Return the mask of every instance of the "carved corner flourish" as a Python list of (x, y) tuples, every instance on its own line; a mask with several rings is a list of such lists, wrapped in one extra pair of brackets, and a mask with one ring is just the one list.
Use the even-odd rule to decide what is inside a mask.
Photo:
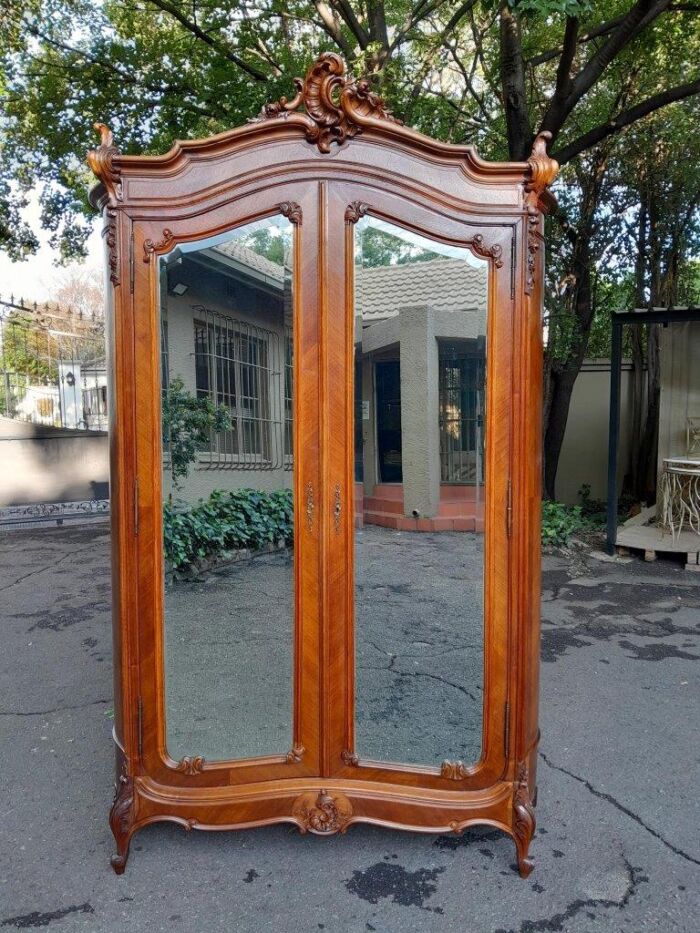
[(120, 280), (119, 275), (118, 250), (117, 243), (117, 211), (108, 205), (105, 209), (104, 225), (102, 235), (106, 242), (108, 257), (108, 262), (110, 273), (110, 280), (113, 285), (119, 285)]
[(341, 754), (341, 759), (344, 764), (348, 766), (357, 767), (359, 764), (359, 759), (358, 755), (349, 749), (344, 749)]
[(304, 746), (300, 745), (296, 745), (286, 754), (286, 762), (289, 764), (295, 763), (299, 763), (302, 761), (305, 750)]
[(358, 200), (357, 200), (350, 203), (346, 209), (345, 214), (345, 220), (346, 224), (354, 224), (358, 222), (360, 218), (366, 215), (370, 208), (368, 204)]
[(155, 253), (165, 249), (171, 244), (174, 239), (174, 234), (170, 229), (166, 228), (162, 230), (162, 238), (155, 242), (151, 239), (146, 239), (143, 244), (144, 254), (144, 262), (149, 264), (151, 256)]
[(498, 243), (490, 245), (485, 243), (483, 234), (478, 233), (471, 239), (471, 245), (474, 252), (478, 255), (484, 258), (493, 260), (494, 264), (497, 268), (501, 268), (503, 264), (503, 260), (502, 256), (503, 252), (502, 246)]
[(380, 96), (373, 92), (367, 79), (355, 80), (346, 73), (346, 67), (342, 58), (334, 52), (325, 52), (310, 67), (304, 79), (294, 78), (294, 85), (297, 91), (292, 101), (283, 96), (278, 101), (264, 105), (259, 115), (252, 122), (282, 117), (304, 106), (308, 120), (306, 135), (308, 141), (316, 144), (322, 153), (329, 153), (332, 142), (340, 145), (361, 132), (363, 127), (375, 120), (383, 120), (397, 124), (401, 122), (390, 113)]
[(134, 785), (133, 778), (126, 772), (126, 762), (124, 761), (120, 775), (116, 783), (114, 800), (110, 812), (109, 818), (110, 826), (117, 845), (117, 853), (110, 858), (111, 865), (116, 874), (123, 874), (127, 863), (130, 841), (133, 830), (135, 813), (134, 802)]
[(518, 768), (516, 781), (514, 786), (513, 809), (513, 831), (516, 847), (518, 870), (521, 877), (525, 878), (529, 876), (534, 866), (528, 855), (529, 846), (534, 834), (536, 826), (536, 820), (533, 805), (530, 797), (528, 783), (528, 767), (526, 762), (521, 762)]
[(339, 793), (332, 795), (322, 788), (316, 795), (315, 792), (302, 794), (294, 803), (292, 810), (293, 815), (299, 823), (301, 833), (311, 832), (320, 835), (331, 835), (345, 830), (353, 812), (352, 806), (347, 797)]
[(441, 777), (447, 779), (456, 781), (458, 780), (462, 780), (468, 776), (468, 766), (461, 761), (457, 761), (443, 760), (441, 767)]
[(302, 223), (303, 215), (302, 208), (298, 203), (291, 201), (279, 203), (278, 208), (281, 214), (287, 218), (292, 224), (299, 225)]
[(87, 155), (88, 164), (92, 172), (105, 186), (109, 199), (112, 204), (122, 199), (122, 186), (120, 169), (115, 164), (115, 158), (119, 156), (119, 151), (114, 142), (113, 134), (107, 125), (103, 123), (95, 123), (94, 128), (100, 133), (100, 145), (94, 149), (89, 151)]
[(194, 775), (202, 772), (205, 761), (204, 757), (200, 756), (184, 756), (177, 764), (173, 770), (189, 775)]

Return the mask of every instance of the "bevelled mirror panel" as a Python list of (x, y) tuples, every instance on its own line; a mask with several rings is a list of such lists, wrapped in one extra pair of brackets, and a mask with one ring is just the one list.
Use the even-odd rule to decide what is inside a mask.
[(167, 750), (172, 759), (225, 760), (284, 755), (292, 746), (294, 589), (293, 570), (292, 310), (293, 228), (285, 218), (277, 215), (205, 241), (181, 245), (160, 260), (161, 379), (163, 450), (164, 630), (166, 732)]
[(488, 265), (465, 248), (447, 246), (370, 216), (360, 220), (355, 228), (355, 529), (356, 753), (360, 759), (441, 768), (446, 776), (459, 776), (461, 765), (475, 764), (481, 756), (484, 670), (484, 476)]

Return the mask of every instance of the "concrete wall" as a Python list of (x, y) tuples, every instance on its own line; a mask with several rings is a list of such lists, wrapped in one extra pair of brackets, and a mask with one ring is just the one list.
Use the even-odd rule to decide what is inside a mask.
[[(661, 385), (659, 430), (658, 463), (660, 470), (664, 458), (686, 456), (687, 431), (688, 417), (700, 418), (700, 322), (670, 323), (661, 330), (660, 356), (661, 362)], [(700, 456), (694, 452), (693, 457)]]
[[(607, 499), (608, 432), (610, 393), (610, 360), (586, 360), (574, 386), (556, 482), (556, 497), (561, 501), (573, 504), (579, 503), (578, 491), (583, 484), (590, 484), (592, 498)], [(618, 471), (618, 489), (620, 489), (624, 475), (629, 469), (632, 374), (630, 363), (624, 362), (621, 381), (621, 408)]]
[(22, 422), (0, 416), (0, 508), (25, 504), (73, 502), (109, 498), (109, 458), (108, 437), (106, 432), (71, 430)]

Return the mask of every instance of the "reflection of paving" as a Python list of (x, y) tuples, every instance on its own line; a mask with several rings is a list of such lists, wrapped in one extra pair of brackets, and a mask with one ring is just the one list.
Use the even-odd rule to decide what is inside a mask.
[(356, 621), (357, 673), (356, 750), (360, 757), (438, 766), (445, 759), (475, 762), (480, 755), (483, 688), (483, 584), (481, 535), (452, 533), (430, 534), (402, 533), (368, 525), (356, 533)]
[[(465, 534), (415, 535), (375, 527), (357, 531), (357, 750), (361, 757), (438, 765), (446, 758), (473, 761), (479, 758), (483, 677), (481, 536)], [(240, 563), (196, 583), (175, 583), (166, 589), (166, 704), (169, 752), (173, 758), (201, 755), (207, 759), (283, 754), (291, 748), (292, 568), (288, 555), (267, 555)]]
[(172, 584), (166, 588), (166, 712), (169, 755), (177, 760), (184, 756), (202, 755), (206, 760), (284, 754), (292, 747), (292, 562), (287, 552), (260, 556), (204, 578), (201, 582)]

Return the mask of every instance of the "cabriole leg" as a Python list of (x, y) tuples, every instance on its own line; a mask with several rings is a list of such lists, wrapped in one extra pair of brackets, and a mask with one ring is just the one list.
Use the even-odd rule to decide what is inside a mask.
[(116, 874), (123, 875), (128, 857), (130, 841), (134, 826), (134, 796), (133, 779), (123, 771), (117, 782), (115, 797), (109, 816), (110, 826), (117, 845), (117, 853), (111, 857), (110, 862)]
[(533, 862), (529, 857), (529, 846), (536, 828), (536, 820), (528, 786), (528, 765), (524, 762), (519, 766), (517, 779), (514, 790), (513, 809), (514, 813), (513, 826), (513, 832), (516, 849), (518, 869), (520, 876), (524, 878), (528, 877), (534, 868)]

